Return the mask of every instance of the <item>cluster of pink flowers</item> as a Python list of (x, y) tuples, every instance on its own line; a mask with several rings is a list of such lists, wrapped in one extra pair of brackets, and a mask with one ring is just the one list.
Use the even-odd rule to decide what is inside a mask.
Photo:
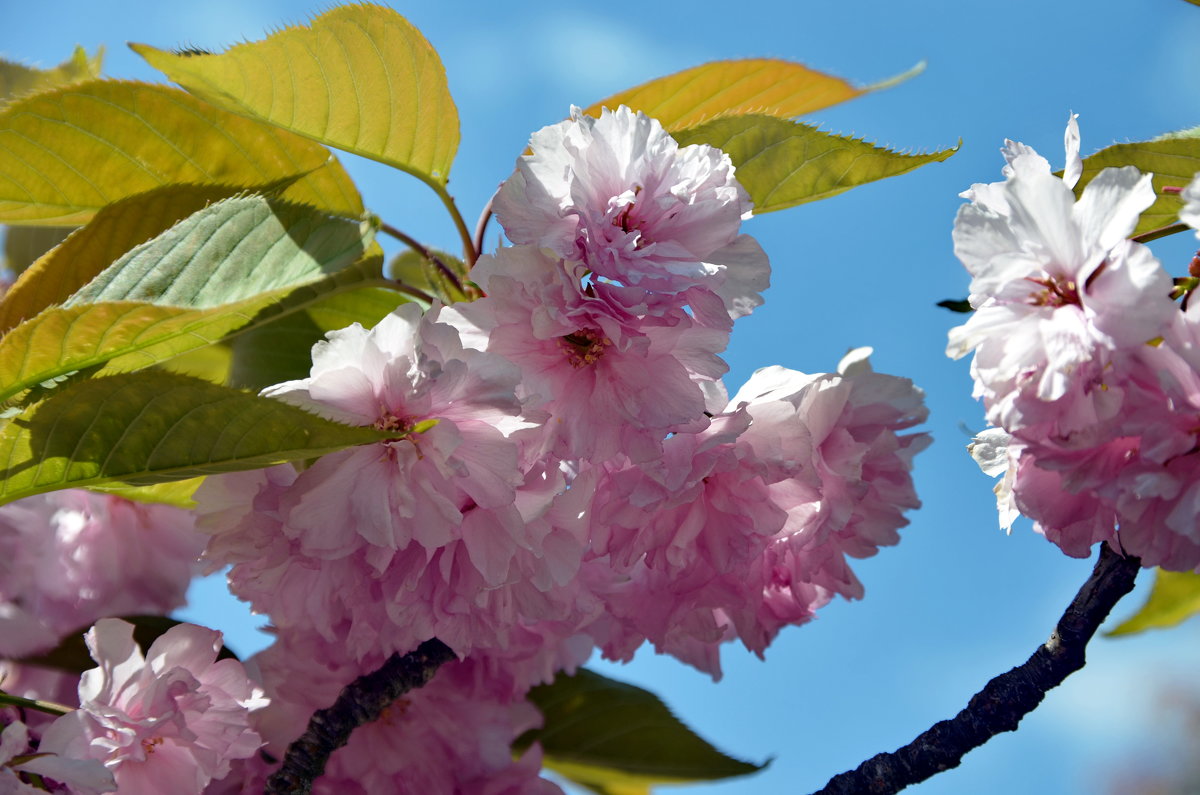
[[(927, 436), (897, 433), (924, 420), (921, 394), (908, 380), (872, 373), (863, 350), (849, 355), (836, 374), (808, 375), (779, 368), (762, 370), (730, 401), (720, 378), (727, 368), (721, 358), (734, 320), (761, 304), (770, 269), (764, 252), (740, 227), (752, 208), (727, 155), (708, 146), (680, 147), (655, 120), (623, 108), (592, 119), (575, 110), (569, 120), (540, 130), (493, 204), (512, 245), (480, 258), (470, 275), (486, 297), (450, 307), (406, 305), (370, 330), (351, 325), (314, 347), (311, 377), (269, 388), (263, 393), (338, 420), (395, 431), (390, 441), (325, 457), (301, 471), (288, 464), (250, 476), (210, 478), (200, 492), (200, 528), (213, 535), (205, 556), (213, 570), (231, 564), (230, 588), (278, 627), (277, 645), (255, 659), (272, 704), (258, 714), (263, 735), (277, 754), (350, 679), (436, 636), (462, 659), (335, 755), (318, 791), (538, 792), (555, 789), (538, 777), (538, 748), (513, 761), (510, 742), (539, 719), (522, 697), (531, 686), (578, 667), (597, 646), (610, 658), (628, 659), (644, 641), (718, 677), (720, 644), (736, 638), (760, 655), (783, 626), (805, 622), (837, 593), (855, 599), (863, 590), (845, 562), (897, 541), (904, 510), (918, 506), (908, 472)], [(246, 763), (246, 792), (266, 776), (266, 764)]]
[[(389, 441), (327, 455), (312, 463), (209, 478), (198, 493), (197, 529), (208, 539), (203, 559), (210, 572), (229, 567), (229, 588), (274, 622), (277, 642), (248, 663), (259, 685), (233, 660), (215, 660), (220, 636), (197, 627), (175, 627), (141, 655), (126, 623), (102, 619), (86, 637), (100, 667), (83, 675), (75, 710), (28, 737), (19, 721), (0, 747), (0, 773), (17, 779), (36, 771), (20, 754), (33, 741), (40, 766), (83, 764), (76, 787), (65, 769), (54, 779), (79, 792), (257, 792), (316, 708), (328, 706), (349, 681), (435, 637), (460, 656), (424, 688), (407, 695), (333, 756), (316, 792), (553, 793), (559, 788), (538, 777), (542, 754), (536, 744), (514, 760), (511, 743), (541, 719), (524, 697), (530, 687), (574, 670), (598, 648), (610, 659), (628, 660), (645, 642), (718, 678), (720, 645), (735, 639), (760, 656), (784, 626), (805, 623), (836, 595), (858, 599), (863, 592), (847, 561), (897, 542), (905, 511), (918, 506), (909, 471), (928, 436), (902, 432), (925, 420), (922, 394), (908, 380), (872, 372), (866, 348), (850, 352), (834, 373), (809, 375), (777, 367), (760, 370), (730, 399), (721, 378), (732, 323), (761, 304), (770, 269), (760, 245), (740, 229), (753, 208), (727, 154), (708, 146), (679, 147), (657, 121), (623, 107), (595, 118), (581, 114), (537, 132), (493, 206), (512, 244), (480, 258), (470, 275), (485, 297), (455, 306), (404, 306), (369, 330), (353, 324), (314, 346), (310, 377), (269, 387), (263, 394), (342, 422), (385, 430)], [(92, 569), (82, 521), (56, 519), (70, 539), (80, 570), (54, 582), (22, 580), (23, 555), (64, 556), (26, 544), (29, 520), (0, 528), (0, 545), (11, 544), (13, 574), (0, 582), (0, 620), (42, 626), (38, 647), (104, 615), (167, 611), (178, 602), (200, 548), (189, 517), (184, 536), (111, 541), (101, 549), (129, 556), (117, 567)], [(62, 688), (14, 667), (9, 680), (30, 695)], [(95, 604), (59, 605), (58, 592), (99, 594)], [(10, 509), (47, 512), (58, 497)]]
[[(1071, 556), (1086, 557), (1094, 543), (1106, 541), (1148, 565), (1183, 571), (1200, 568), (1200, 445), (1200, 305), (1183, 311), (1172, 299), (1173, 280), (1146, 246), (1129, 240), (1140, 214), (1156, 200), (1150, 176), (1132, 167), (1104, 169), (1089, 182), (1077, 201), (1072, 190), (1082, 173), (1077, 123), (1072, 116), (1066, 132), (1067, 163), (1062, 177), (1054, 176), (1047, 161), (1025, 145), (1007, 142), (1003, 182), (974, 186), (962, 195), (971, 201), (960, 210), (954, 229), (955, 251), (972, 275), (970, 300), (975, 312), (966, 324), (951, 331), (948, 354), (957, 358), (974, 351), (971, 371), (992, 428), (977, 436), (971, 452), (988, 474), (1005, 476), (996, 489), (1002, 526), (1008, 527), (1019, 513), (1034, 519), (1035, 528)], [(1200, 226), (1200, 182), (1184, 191), (1189, 202), (1181, 217), (1192, 226)]]

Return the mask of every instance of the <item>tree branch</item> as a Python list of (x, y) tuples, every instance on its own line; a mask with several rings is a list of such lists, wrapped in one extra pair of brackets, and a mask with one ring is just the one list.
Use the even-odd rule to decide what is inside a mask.
[(345, 745), (354, 729), (377, 719), (385, 709), (404, 694), (427, 683), (441, 665), (455, 658), (454, 652), (434, 637), (406, 655), (394, 654), (377, 670), (359, 677), (345, 687), (333, 705), (314, 713), (304, 734), (289, 746), (281, 766), (269, 779), (264, 791), (265, 795), (287, 795), (309, 793), (315, 780), (322, 774), (329, 757), (337, 749)]
[(1131, 591), (1141, 563), (1137, 558), (1125, 557), (1104, 544), (1094, 570), (1066, 610), (1048, 641), (1037, 649), (1025, 663), (991, 680), (955, 718), (937, 723), (910, 744), (894, 752), (876, 755), (854, 770), (836, 776), (815, 795), (849, 795), (853, 793), (889, 795), (960, 764), (962, 757), (1000, 732), (1016, 730), (1020, 720), (1041, 702), (1047, 691), (1061, 684), (1067, 676), (1085, 666), (1085, 647), (1118, 600)]

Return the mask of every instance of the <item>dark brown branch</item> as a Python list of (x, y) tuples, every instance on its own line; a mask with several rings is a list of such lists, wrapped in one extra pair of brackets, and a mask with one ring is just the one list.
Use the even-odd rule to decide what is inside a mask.
[(427, 683), (441, 665), (455, 658), (454, 652), (436, 638), (425, 642), (415, 650), (405, 655), (394, 654), (376, 671), (361, 676), (345, 687), (333, 705), (314, 713), (304, 734), (289, 746), (280, 769), (271, 776), (264, 791), (266, 795), (290, 795), (310, 792), (314, 781), (322, 774), (329, 757), (334, 751), (345, 745), (354, 729), (377, 719), (385, 709), (404, 694)]
[(1037, 707), (1048, 691), (1062, 683), (1068, 675), (1084, 667), (1086, 646), (1117, 601), (1132, 590), (1141, 562), (1136, 558), (1122, 556), (1104, 544), (1094, 570), (1063, 615), (1051, 637), (1025, 663), (991, 680), (954, 719), (939, 722), (906, 746), (894, 752), (876, 755), (852, 771), (837, 775), (815, 795), (890, 795), (943, 771), (957, 767), (964, 755), (1002, 731), (1014, 731), (1023, 717)]

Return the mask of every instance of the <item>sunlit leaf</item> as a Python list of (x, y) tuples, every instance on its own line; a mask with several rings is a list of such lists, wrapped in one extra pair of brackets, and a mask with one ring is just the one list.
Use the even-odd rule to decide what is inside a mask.
[[(61, 303), (133, 248), (157, 236), (188, 216), (203, 209), (210, 204), (242, 192), (242, 188), (229, 186), (171, 184), (123, 199), (102, 209), (61, 246), (50, 252), (29, 268), (0, 301), (0, 331), (5, 331), (53, 304)], [(54, 229), (38, 227), (16, 227), (8, 232), (39, 233)]]
[(756, 772), (764, 767), (730, 758), (692, 732), (651, 692), (581, 669), (574, 677), (561, 674), (550, 684), (533, 688), (528, 696), (545, 717), (543, 728), (525, 733), (516, 745), (522, 749), (535, 741), (542, 744), (545, 766), (601, 793), (642, 793), (652, 785), (717, 780)]
[(308, 377), (312, 366), (311, 347), (325, 337), (326, 332), (358, 323), (369, 329), (407, 299), (396, 291), (379, 288), (361, 288), (331, 295), (310, 305), (305, 311), (292, 313), (238, 335), (232, 342), (233, 360), (230, 373), (230, 384), (238, 387), (257, 390), (276, 383)]
[(8, 227), (3, 230), (4, 240), (4, 266), (17, 275), (22, 274), (40, 257), (64, 241), (69, 234), (74, 231), (74, 227)]
[(228, 343), (210, 344), (177, 355), (161, 363), (160, 367), (168, 371), (196, 377), (218, 384), (229, 385), (229, 377), (232, 364), (232, 349)]
[[(45, 653), (21, 659), (19, 663), (55, 669), (77, 676), (87, 670), (97, 668), (97, 663), (89, 654), (84, 637), (90, 626), (68, 632), (56, 648)], [(135, 641), (145, 653), (157, 638), (182, 622), (165, 616), (150, 615), (122, 616), (121, 619), (134, 625), (133, 635)], [(216, 659), (237, 659), (236, 655), (223, 645)]]
[(48, 398), (25, 409), (0, 431), (0, 503), (39, 493), (115, 480), (143, 485), (218, 473), (260, 468), (287, 461), (312, 458), (350, 446), (380, 441), (385, 434), (368, 427), (342, 426), (279, 401), (173, 373), (152, 370), (79, 381), (52, 391)]
[(920, 68), (874, 87), (855, 87), (845, 80), (822, 73), (797, 63), (776, 59), (747, 59), (711, 62), (676, 73), (615, 94), (587, 108), (585, 113), (598, 117), (602, 106), (614, 110), (622, 104), (659, 120), (667, 130), (674, 131), (723, 117), (751, 113), (790, 119), (855, 98), (877, 88), (887, 87), (917, 72)]
[(957, 147), (924, 154), (907, 154), (875, 146), (858, 139), (834, 135), (808, 125), (768, 116), (753, 114), (715, 120), (673, 134), (681, 145), (702, 143), (717, 147), (729, 154), (736, 168), (736, 177), (750, 195), (757, 214), (783, 209), (841, 193), (855, 186), (905, 173), (927, 163), (945, 160), (957, 151)]
[(205, 478), (197, 477), (188, 479), (168, 482), (145, 486), (132, 486), (115, 481), (89, 486), (88, 490), (111, 494), (131, 501), (155, 504), (163, 504), (188, 509), (196, 508), (196, 502), (192, 497)]
[(1104, 168), (1111, 167), (1134, 166), (1144, 173), (1153, 173), (1153, 184), (1156, 195), (1155, 203), (1142, 213), (1134, 233), (1141, 234), (1177, 223), (1183, 202), (1178, 193), (1164, 193), (1163, 188), (1169, 186), (1186, 187), (1200, 169), (1200, 127), (1170, 134), (1159, 139), (1145, 142), (1117, 144), (1101, 150), (1083, 160), (1083, 173), (1075, 189), (1076, 195), (1080, 195), (1088, 183)]
[(223, 111), (167, 86), (115, 81), (90, 81), (36, 94), (11, 103), (0, 114), (0, 222), (34, 225), (69, 226), (83, 224), (101, 208), (121, 199), (171, 183), (259, 186), (299, 177), (282, 195), (291, 200), (312, 205), (334, 213), (356, 217), (362, 213), (361, 201), (344, 170), (323, 146), (278, 128)]
[(444, 67), (432, 46), (408, 21), (391, 9), (373, 4), (340, 6), (314, 18), (308, 25), (287, 27), (260, 41), (236, 45), (219, 54), (175, 53), (136, 43), (130, 46), (171, 79), (213, 105), (275, 124), (319, 141), (445, 183), (459, 142), (458, 115), (448, 89)]
[(91, 79), (99, 76), (103, 55), (103, 48), (98, 49), (96, 55), (90, 57), (83, 48), (77, 46), (69, 58), (54, 68), (48, 69), (40, 69), (0, 59), (0, 107), (13, 98), (65, 84)]
[(1138, 612), (1106, 634), (1113, 636), (1132, 634), (1151, 629), (1171, 627), (1200, 612), (1200, 575), (1192, 572), (1174, 572), (1158, 569), (1152, 591), (1146, 602)]

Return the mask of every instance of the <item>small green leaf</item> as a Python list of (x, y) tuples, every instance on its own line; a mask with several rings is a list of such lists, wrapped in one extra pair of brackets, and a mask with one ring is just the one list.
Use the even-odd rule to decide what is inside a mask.
[(676, 131), (721, 118), (752, 113), (786, 119), (790, 119), (855, 98), (878, 88), (887, 88), (916, 73), (920, 68), (873, 87), (859, 88), (842, 79), (825, 74), (797, 63), (776, 59), (747, 59), (711, 62), (670, 75), (618, 93), (592, 105), (584, 113), (598, 117), (603, 106), (613, 110), (622, 104), (656, 119), (669, 131)]
[(672, 134), (681, 145), (702, 143), (722, 149), (730, 156), (736, 168), (736, 177), (750, 195), (757, 215), (836, 195), (858, 185), (905, 173), (930, 162), (944, 161), (957, 151), (957, 147), (924, 154), (906, 154), (875, 146), (861, 140), (827, 133), (809, 125), (763, 115), (749, 114), (707, 122)]
[(174, 53), (139, 44), (129, 45), (153, 66), (202, 99), (233, 112), (260, 119), (337, 148), (359, 154), (445, 185), (459, 141), (459, 122), (443, 66), (435, 50), (416, 28), (393, 10), (374, 4), (340, 6), (314, 18), (308, 26), (291, 26), (275, 32), (264, 40), (236, 45), (221, 54)]
[(103, 54), (103, 48), (98, 49), (95, 56), (89, 56), (82, 47), (76, 47), (71, 57), (56, 67), (45, 70), (19, 64), (0, 59), (0, 108), (7, 101), (28, 94), (62, 85), (95, 78), (99, 76)]
[[(446, 304), (467, 300), (467, 296), (450, 277), (443, 268), (431, 259), (423, 256), (415, 250), (407, 249), (398, 254), (389, 264), (388, 271), (394, 278), (405, 284), (419, 289), (433, 296), (438, 297)], [(434, 257), (446, 268), (457, 274), (465, 273), (466, 269), (461, 260), (449, 254), (439, 251), (431, 251), (429, 256)]]
[[(91, 658), (83, 636), (91, 627), (87, 626), (68, 633), (56, 648), (45, 653), (21, 659), (19, 663), (55, 669), (78, 676), (86, 671), (97, 667), (98, 663)], [(122, 616), (121, 619), (134, 625), (133, 636), (139, 647), (145, 652), (157, 638), (182, 622), (165, 616), (149, 615)], [(233, 652), (223, 645), (216, 659), (238, 659)]]
[(1143, 607), (1134, 615), (1106, 634), (1112, 636), (1134, 634), (1150, 629), (1171, 627), (1200, 612), (1200, 575), (1192, 572), (1174, 572), (1158, 569), (1151, 593)]
[(152, 370), (79, 381), (53, 390), (48, 398), (25, 409), (0, 430), (0, 503), (57, 489), (85, 486), (116, 480), (135, 485), (146, 485), (218, 473), (262, 468), (287, 461), (309, 459), (348, 447), (382, 441), (387, 435), (370, 427), (345, 427), (282, 402), (181, 375)]
[(1200, 170), (1200, 127), (1170, 134), (1157, 140), (1113, 145), (1083, 159), (1083, 171), (1074, 191), (1078, 197), (1089, 182), (1104, 168), (1134, 166), (1144, 173), (1153, 173), (1153, 184), (1156, 195), (1156, 201), (1143, 212), (1134, 231), (1135, 236), (1177, 223), (1183, 202), (1178, 193), (1164, 193), (1163, 187), (1186, 187)]
[(542, 744), (545, 766), (597, 792), (647, 792), (650, 786), (722, 779), (756, 772), (765, 767), (733, 759), (714, 748), (679, 721), (658, 697), (648, 691), (581, 669), (574, 676), (558, 675), (553, 683), (532, 688), (528, 696), (545, 717), (543, 728), (525, 733), (515, 745), (520, 750), (536, 741)]
[(245, 186), (250, 188), (296, 178), (283, 197), (353, 218), (362, 214), (361, 200), (343, 168), (324, 147), (276, 127), (228, 113), (167, 86), (100, 80), (75, 84), (29, 96), (7, 105), (0, 114), (0, 222), (28, 225), (70, 226), (84, 224), (101, 208), (116, 201), (172, 183)]
[(197, 503), (192, 497), (204, 480), (204, 476), (146, 486), (134, 486), (114, 481), (90, 486), (87, 490), (111, 494), (135, 502), (170, 505), (185, 509), (195, 508)]

